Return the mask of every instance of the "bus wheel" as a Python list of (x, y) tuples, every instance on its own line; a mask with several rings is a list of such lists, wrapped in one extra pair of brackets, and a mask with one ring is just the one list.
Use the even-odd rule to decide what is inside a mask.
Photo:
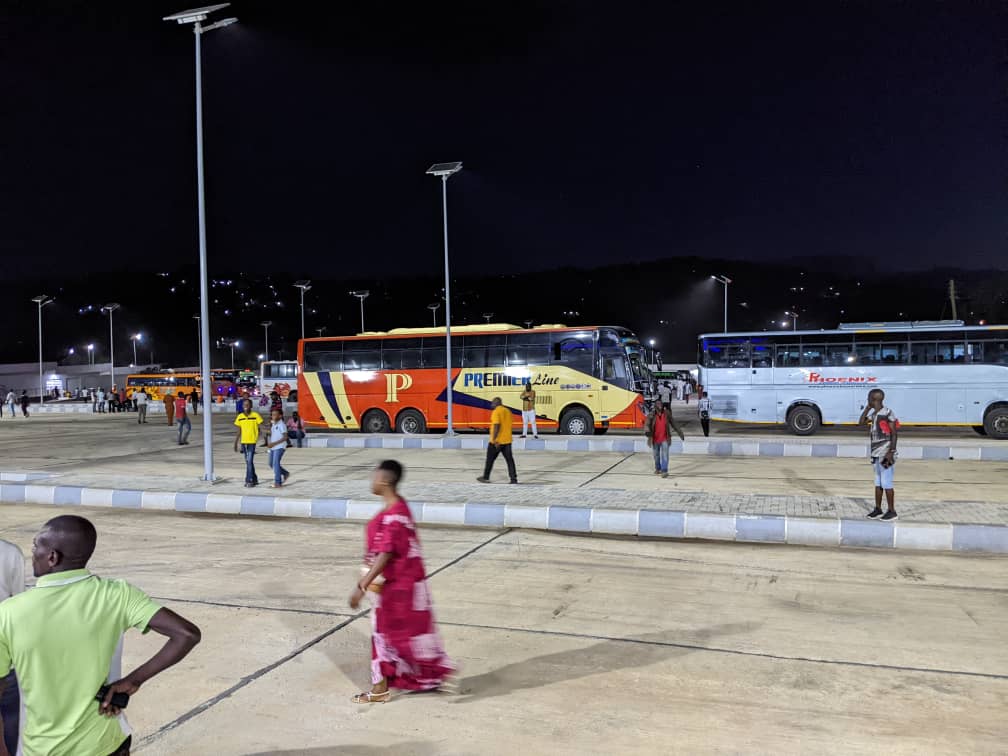
[(984, 436), (988, 435), (986, 429), (981, 425), (976, 425), (971, 428), (979, 435)]
[(806, 436), (812, 435), (817, 432), (821, 424), (821, 420), (818, 410), (814, 407), (804, 405), (800, 405), (793, 408), (788, 414), (786, 422), (793, 435)]
[(986, 414), (984, 420), (984, 428), (988, 436), (998, 439), (1008, 439), (1008, 406), (1000, 405), (990, 409)]
[(585, 409), (576, 408), (566, 412), (561, 419), (560, 426), (560, 430), (561, 434), (578, 436), (592, 434), (594, 429), (594, 423), (592, 415)]
[(396, 423), (396, 432), (406, 434), (421, 434), (426, 433), (427, 428), (425, 419), (419, 411), (412, 409), (408, 409), (403, 411), (398, 415)]
[(373, 409), (366, 412), (363, 417), (361, 423), (361, 431), (365, 433), (388, 433), (391, 429), (389, 420), (386, 414), (382, 410)]

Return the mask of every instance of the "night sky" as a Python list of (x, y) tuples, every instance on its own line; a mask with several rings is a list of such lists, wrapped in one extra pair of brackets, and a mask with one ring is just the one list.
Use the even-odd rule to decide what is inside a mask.
[[(448, 183), (453, 268), (459, 275), (646, 260), (682, 255), (771, 261), (845, 255), (874, 259), (888, 270), (937, 266), (1006, 267), (1006, 6), (1000, 2), (628, 3), (550, 2), (331, 3), (325, 12), (316, 4), (238, 1), (217, 16), (237, 15), (240, 23), (204, 36), (205, 119), (211, 271), (275, 269), (312, 276), (438, 273), (441, 239), (439, 182), (423, 173), (433, 162), (463, 160), (466, 169)], [(54, 270), (170, 270), (196, 261), (192, 32), (159, 20), (187, 2), (19, 2), (5, 3), (3, 191), (3, 257), (0, 278), (48, 275)]]

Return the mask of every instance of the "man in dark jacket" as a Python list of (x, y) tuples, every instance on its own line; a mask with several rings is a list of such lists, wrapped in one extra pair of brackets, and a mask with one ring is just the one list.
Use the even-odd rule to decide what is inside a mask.
[(668, 478), (669, 448), (670, 440), (674, 432), (684, 441), (684, 435), (682, 431), (675, 423), (670, 412), (660, 399), (655, 401), (652, 411), (647, 417), (645, 423), (645, 433), (648, 443), (654, 453), (655, 474), (660, 475), (664, 478)]

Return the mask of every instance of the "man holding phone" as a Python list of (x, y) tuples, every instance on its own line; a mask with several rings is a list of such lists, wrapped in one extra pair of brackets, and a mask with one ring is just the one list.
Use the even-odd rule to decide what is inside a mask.
[[(898, 517), (894, 507), (894, 470), (896, 453), (898, 420), (892, 410), (883, 404), (885, 396), (884, 391), (876, 388), (869, 391), (866, 405), (859, 420), (859, 425), (866, 425), (870, 426), (869, 447), (869, 455), (875, 471), (875, 508), (866, 516), (871, 519), (894, 520)], [(884, 491), (887, 502), (887, 510), (884, 514), (881, 506)]]
[[(20, 737), (24, 753), (56, 753), (80, 756), (128, 756), (132, 740), (130, 727), (113, 699), (116, 694), (132, 695), (148, 680), (184, 658), (200, 640), (200, 629), (182, 617), (154, 603), (146, 594), (122, 580), (105, 579), (91, 573), (85, 568), (96, 547), (97, 535), (93, 524), (80, 516), (66, 515), (49, 520), (33, 541), (32, 560), (37, 587), (0, 603), (0, 673), (16, 668), (27, 715)], [(120, 677), (122, 635), (131, 627), (145, 633), (151, 629), (169, 639), (157, 654), (126, 676)], [(7, 748), (0, 743), (0, 756), (10, 756)], [(95, 695), (104, 687), (106, 693), (100, 702)]]

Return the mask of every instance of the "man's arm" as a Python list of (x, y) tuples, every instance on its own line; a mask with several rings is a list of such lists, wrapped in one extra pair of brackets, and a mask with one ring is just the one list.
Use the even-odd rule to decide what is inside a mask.
[(888, 417), (890, 428), (890, 443), (887, 455), (891, 459), (894, 457), (897, 445), (897, 420), (894, 414), (890, 410), (889, 419)]
[(107, 716), (117, 716), (120, 710), (110, 704), (114, 693), (124, 692), (132, 696), (148, 680), (185, 658), (201, 639), (201, 632), (198, 627), (169, 609), (161, 608), (154, 615), (148, 624), (148, 628), (169, 638), (166, 644), (148, 661), (123, 678), (110, 684), (105, 700), (100, 704), (100, 712)]
[(500, 424), (494, 421), (491, 426), (490, 437), (490, 444), (497, 444), (496, 439), (499, 433)]
[(857, 424), (858, 426), (866, 424), (867, 419), (868, 415), (872, 408), (870, 403), (865, 405), (865, 406)]
[(235, 439), (234, 444), (234, 449), (237, 453), (239, 444), (241, 439), (242, 431), (240, 427), (237, 430)]

